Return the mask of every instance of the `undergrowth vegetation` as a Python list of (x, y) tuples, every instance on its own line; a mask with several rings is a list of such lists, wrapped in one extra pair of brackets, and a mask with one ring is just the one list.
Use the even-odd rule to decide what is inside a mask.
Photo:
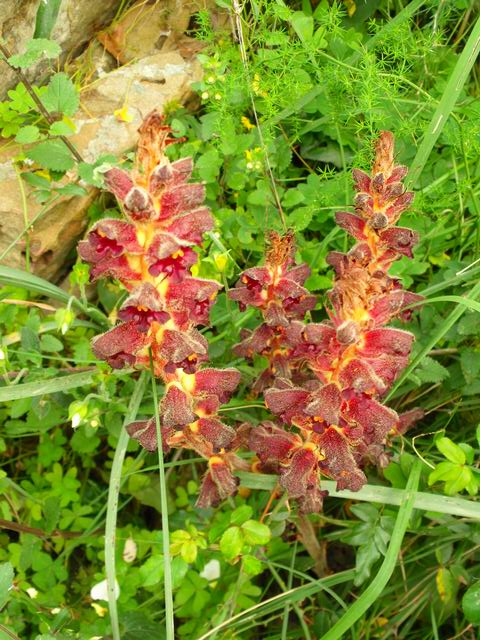
[[(169, 103), (163, 123), (171, 128), (160, 172), (134, 164), (133, 154), (85, 163), (68, 140), (76, 127), (71, 119), (82, 97), (81, 72), (70, 78), (53, 63), (60, 52), (46, 32), (15, 57), (1, 49), (11, 67), (23, 70), (41, 57), (51, 59), (53, 75), (43, 88), (22, 81), (0, 105), (0, 127), (7, 151), (15, 135), (14, 167), (42, 204), (66, 194), (83, 194), (86, 184), (107, 188), (89, 209), (90, 229), (79, 250), (94, 276), (109, 276), (90, 285), (88, 266), (72, 252), (62, 287), (31, 274), (28, 229), (18, 230), (25, 250), (25, 270), (9, 268), (7, 249), (1, 257), (1, 368), (0, 571), (0, 638), (57, 639), (235, 638), (281, 640), (304, 638), (476, 639), (480, 622), (479, 544), (480, 356), (480, 117), (477, 55), (480, 47), (480, 7), (470, 0), (251, 2), (245, 5), (216, 0), (229, 17), (223, 30), (214, 29), (210, 11), (198, 11), (188, 33), (200, 42), (203, 79), (195, 85), (196, 99), (188, 108)], [(398, 427), (386, 450), (372, 449), (356, 473), (352, 457), (341, 463), (357, 481), (341, 482), (320, 448), (314, 465), (322, 484), (286, 477), (300, 444), (278, 427), (292, 422), (304, 437), (307, 421), (325, 414), (326, 399), (302, 396), (300, 413), (271, 390), (278, 367), (293, 367), (280, 342), (273, 356), (259, 341), (241, 346), (262, 323), (278, 337), (285, 318), (267, 316), (259, 292), (266, 284), (256, 266), (308, 264), (301, 303), (288, 288), (288, 323), (317, 327), (331, 319), (347, 344), (360, 340), (359, 327), (343, 323), (337, 299), (327, 293), (346, 276), (339, 257), (354, 246), (340, 226), (354, 235), (358, 247), (393, 221), (354, 222), (354, 179), (360, 196), (370, 192), (362, 171), (370, 174), (381, 132), (394, 132), (394, 164), (410, 167), (404, 186), (416, 196), (398, 222), (410, 241), (389, 255), (389, 280), (418, 295), (404, 301), (414, 339), (390, 373), (389, 383), (373, 391), (353, 385), (370, 403), (382, 399), (384, 416), (413, 415), (418, 421), (405, 432)], [(126, 251), (138, 259), (144, 224), (175, 174), (163, 171), (193, 158), (193, 183), (202, 182), (206, 189), (175, 202), (175, 217), (206, 200), (200, 228), (182, 227), (183, 241), (165, 256), (157, 249), (138, 267), (146, 283), (173, 272), (175, 293), (163, 288), (159, 299), (145, 288), (142, 299), (133, 291), (137, 276), (118, 267), (128, 224), (137, 228)], [(204, 395), (195, 421), (173, 422), (164, 438), (164, 455), (155, 451), (172, 389), (194, 397), (196, 385)], [(119, 321), (136, 328), (119, 347), (104, 337)], [(234, 376), (223, 390), (221, 377), (199, 383), (207, 359), (209, 370)], [(274, 461), (272, 434), (288, 440), (288, 455)], [(392, 326), (397, 355), (403, 325), (397, 317)], [(311, 395), (303, 359), (295, 374)], [(153, 322), (166, 325), (153, 337), (145, 338)], [(176, 302), (175, 317), (169, 317), (168, 296)], [(179, 224), (163, 215), (162, 229)], [(194, 280), (206, 283), (199, 298)], [(165, 352), (165, 333), (175, 334)], [(154, 174), (159, 184), (141, 183)]]

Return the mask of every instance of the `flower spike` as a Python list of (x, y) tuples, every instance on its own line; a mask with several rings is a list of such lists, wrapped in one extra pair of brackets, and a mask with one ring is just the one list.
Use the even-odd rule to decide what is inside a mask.
[(243, 309), (248, 305), (259, 308), (265, 322), (252, 331), (244, 332), (242, 342), (235, 347), (235, 354), (250, 358), (257, 352), (269, 359), (269, 366), (256, 382), (257, 393), (263, 391), (267, 407), (278, 419), (278, 423), (266, 422), (250, 429), (249, 444), (258, 457), (262, 471), (278, 473), (280, 482), (304, 513), (320, 510), (326, 492), (320, 489), (321, 476), (336, 480), (338, 489), (359, 490), (367, 480), (362, 468), (373, 458), (383, 465), (386, 458), (384, 450), (390, 436), (402, 433), (422, 415), (419, 409), (400, 416), (382, 403), (382, 398), (407, 364), (414, 337), (407, 331), (384, 326), (394, 318), (408, 320), (412, 311), (405, 308), (422, 298), (403, 289), (399, 280), (388, 275), (389, 267), (401, 256), (411, 257), (419, 236), (413, 231), (396, 225), (401, 214), (412, 202), (413, 194), (405, 191), (402, 182), (408, 170), (394, 162), (394, 141), (391, 132), (380, 132), (371, 176), (354, 168), (355, 213), (342, 211), (336, 214), (336, 223), (357, 241), (348, 253), (331, 252), (326, 260), (335, 270), (334, 286), (329, 294), (328, 320), (320, 323), (305, 323), (304, 315), (315, 306), (315, 299), (302, 287), (309, 272), (307, 265), (294, 266), (294, 240), (291, 232), (282, 237), (272, 233), (264, 266), (246, 270), (230, 295)]
[[(173, 447), (191, 448), (210, 462), (199, 500), (200, 506), (210, 506), (234, 493), (238, 484), (232, 472), (244, 463), (229, 451), (236, 436), (235, 430), (219, 419), (217, 413), (222, 403), (227, 401), (239, 382), (240, 374), (234, 369), (221, 370), (201, 367), (208, 359), (208, 344), (195, 326), (209, 324), (209, 311), (221, 286), (218, 282), (194, 278), (189, 271), (198, 258), (194, 248), (202, 243), (203, 234), (213, 228), (214, 221), (208, 209), (202, 205), (205, 195), (204, 184), (188, 182), (194, 166), (191, 157), (170, 162), (165, 153), (165, 147), (180, 140), (171, 137), (171, 130), (158, 112), (152, 112), (141, 126), (135, 164), (131, 173), (114, 167), (105, 174), (105, 184), (118, 200), (126, 220), (105, 219), (98, 222), (78, 246), (80, 257), (91, 265), (91, 280), (108, 277), (117, 279), (129, 293), (118, 312), (120, 323), (93, 341), (94, 354), (115, 368), (132, 367), (138, 369), (149, 368), (152, 354), (154, 374), (165, 383), (165, 392), (159, 406), (164, 453)], [(155, 418), (133, 422), (127, 426), (128, 434), (149, 451), (156, 451), (158, 444)]]

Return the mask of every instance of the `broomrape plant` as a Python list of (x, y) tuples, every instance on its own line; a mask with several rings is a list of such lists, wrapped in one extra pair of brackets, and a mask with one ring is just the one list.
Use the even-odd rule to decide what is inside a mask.
[[(296, 265), (294, 233), (271, 233), (264, 266), (247, 269), (229, 295), (243, 309), (249, 306), (259, 309), (264, 321), (253, 331), (246, 330), (234, 351), (240, 357), (251, 358), (255, 352), (267, 357), (269, 365), (253, 384), (253, 393), (263, 393), (267, 408), (279, 419), (255, 425), (243, 424), (236, 430), (218, 418), (219, 406), (230, 398), (241, 378), (238, 370), (208, 368), (208, 343), (195, 327), (209, 323), (209, 311), (221, 286), (217, 281), (193, 278), (189, 269), (198, 260), (194, 247), (201, 244), (203, 234), (215, 225), (209, 209), (201, 206), (204, 199), (204, 185), (188, 182), (194, 165), (189, 157), (171, 163), (164, 153), (167, 145), (177, 141), (156, 111), (143, 122), (135, 165), (130, 174), (115, 167), (106, 173), (106, 187), (118, 198), (127, 220), (102, 219), (79, 245), (80, 256), (91, 265), (91, 278), (115, 277), (129, 292), (118, 313), (120, 323), (92, 341), (95, 354), (115, 368), (148, 368), (152, 360), (154, 375), (164, 381), (164, 394), (159, 407), (163, 449), (190, 448), (209, 461), (197, 505), (210, 507), (236, 492), (238, 481), (233, 472), (251, 467), (236, 454), (242, 448), (255, 452), (254, 470), (278, 474), (280, 484), (304, 513), (320, 511), (325, 493), (321, 488), (321, 476), (334, 479), (339, 489), (359, 490), (367, 480), (362, 468), (371, 461), (383, 465), (389, 460), (385, 450), (390, 437), (403, 433), (422, 414), (419, 409), (400, 415), (380, 402), (408, 361), (414, 336), (406, 331), (385, 326), (393, 319), (409, 320), (412, 312), (410, 306), (422, 297), (404, 290), (399, 280), (387, 274), (392, 263), (402, 255), (410, 257), (418, 235), (409, 229), (395, 226), (402, 212), (411, 204), (414, 194), (405, 191), (402, 182), (408, 168), (395, 165), (393, 134), (381, 132), (371, 176), (354, 169), (355, 213), (338, 212), (335, 221), (357, 241), (348, 253), (331, 252), (327, 260), (336, 273), (327, 308), (328, 321), (305, 323), (305, 316), (318, 302), (303, 285), (310, 272), (306, 264)], [(130, 423), (127, 432), (150, 452), (158, 449), (155, 418)]]

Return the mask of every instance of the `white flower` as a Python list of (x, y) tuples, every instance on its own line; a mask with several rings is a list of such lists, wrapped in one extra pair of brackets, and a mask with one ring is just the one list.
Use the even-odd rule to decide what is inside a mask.
[(58, 607), (56, 607), (51, 609), (51, 614), (55, 615), (59, 613), (60, 613), (61, 609)]
[(30, 598), (34, 599), (37, 598), (38, 594), (38, 592), (35, 588), (31, 587), (29, 588), (27, 588), (26, 591)]
[[(108, 601), (108, 595), (107, 580), (105, 579), (98, 583), (93, 586), (90, 592), (90, 597), (94, 600), (103, 600)], [(120, 588), (117, 581), (115, 581), (115, 599), (118, 599), (120, 592)]]
[(129, 537), (125, 543), (123, 552), (122, 556), (125, 562), (130, 563), (134, 561), (136, 557), (137, 553), (137, 545), (133, 539), (133, 538)]
[(72, 416), (71, 424), (72, 422), (72, 428), (75, 429), (80, 425), (82, 419), (81, 415), (77, 412)]
[(200, 576), (208, 580), (208, 581), (212, 581), (217, 580), (220, 576), (221, 571), (220, 570), (220, 563), (217, 559), (212, 559), (205, 565), (201, 573), (200, 572)]

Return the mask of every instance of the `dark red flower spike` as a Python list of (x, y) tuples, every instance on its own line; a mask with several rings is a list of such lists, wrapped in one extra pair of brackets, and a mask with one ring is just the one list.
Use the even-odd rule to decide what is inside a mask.
[[(142, 124), (134, 168), (131, 173), (114, 167), (105, 174), (105, 184), (118, 200), (127, 220), (107, 219), (99, 221), (79, 245), (79, 255), (91, 265), (92, 281), (105, 276), (116, 278), (130, 293), (118, 311), (119, 324), (93, 341), (94, 353), (114, 367), (149, 368), (152, 355), (154, 374), (165, 382), (165, 394), (160, 403), (161, 427), (164, 452), (175, 446), (189, 448), (210, 461), (201, 500), (206, 505), (225, 498), (237, 489), (232, 470), (243, 463), (232, 454), (226, 456), (236, 437), (235, 431), (217, 417), (217, 412), (222, 402), (226, 402), (240, 380), (236, 370), (199, 369), (208, 359), (208, 343), (195, 327), (209, 324), (209, 312), (221, 285), (214, 281), (193, 278), (190, 269), (198, 260), (194, 247), (202, 243), (204, 233), (214, 228), (214, 221), (209, 210), (202, 205), (205, 195), (204, 184), (189, 182), (193, 168), (193, 160), (187, 157), (171, 163), (165, 153), (166, 146), (182, 140), (171, 137), (171, 130), (158, 112), (152, 112)], [(158, 448), (155, 418), (133, 422), (127, 427), (128, 433), (150, 452)]]

